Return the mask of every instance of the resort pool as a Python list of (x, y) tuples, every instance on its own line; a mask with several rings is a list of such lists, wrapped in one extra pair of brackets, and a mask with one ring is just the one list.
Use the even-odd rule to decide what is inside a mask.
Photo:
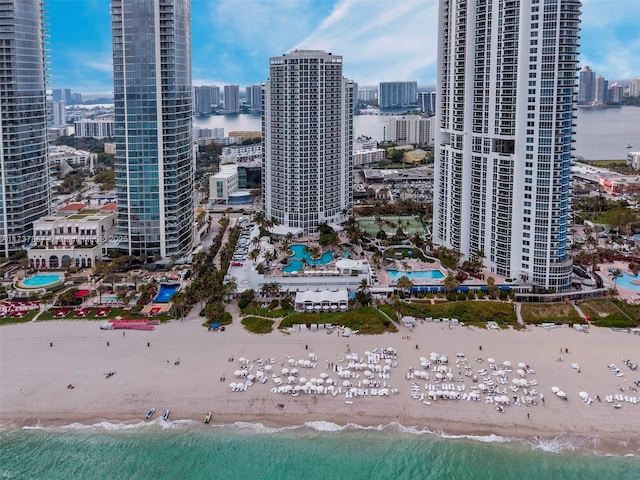
[(20, 281), (18, 285), (21, 287), (29, 289), (44, 288), (51, 286), (64, 280), (64, 275), (61, 273), (38, 273), (38, 274)]
[(333, 251), (326, 252), (318, 259), (312, 259), (309, 253), (306, 249), (306, 246), (302, 244), (295, 244), (290, 247), (293, 253), (290, 255), (288, 264), (282, 268), (283, 272), (288, 273), (299, 272), (303, 270), (305, 263), (309, 265), (323, 265), (329, 263), (333, 258)]
[(179, 285), (175, 284), (170, 285), (166, 284), (161, 284), (159, 291), (154, 300), (155, 302), (160, 303), (166, 303), (170, 301), (170, 300), (177, 291), (179, 289)]
[(441, 271), (437, 270), (411, 271), (387, 270), (387, 274), (392, 281), (396, 281), (403, 276), (407, 276), (410, 280), (419, 279), (443, 279), (444, 277)]
[[(623, 272), (623, 275), (616, 280), (615, 283), (617, 287), (638, 291), (640, 291), (640, 276), (634, 276), (627, 274)], [(608, 272), (611, 273), (611, 270)]]

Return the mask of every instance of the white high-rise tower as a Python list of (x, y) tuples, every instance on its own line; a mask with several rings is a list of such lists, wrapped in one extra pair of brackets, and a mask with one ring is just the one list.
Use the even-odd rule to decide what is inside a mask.
[(315, 232), (320, 223), (337, 224), (347, 219), (352, 210), (353, 166), (352, 151), (353, 113), (353, 83), (342, 76), (342, 57), (321, 51), (298, 50), (270, 59), (270, 77), (263, 87), (263, 199), (266, 219), (274, 219), (283, 231)]
[(434, 242), (460, 252), (463, 260), (480, 256), (489, 270), (501, 276), (531, 283), (539, 290), (561, 291), (570, 287), (572, 267), (567, 238), (570, 225), (570, 163), (575, 116), (580, 0), (440, 0), (437, 93), (436, 164), (434, 200)]

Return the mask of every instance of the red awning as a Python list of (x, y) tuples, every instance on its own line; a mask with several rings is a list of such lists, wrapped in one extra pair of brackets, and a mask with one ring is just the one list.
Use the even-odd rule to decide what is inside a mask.
[(82, 298), (87, 296), (90, 294), (90, 290), (79, 290), (75, 293), (74, 297), (77, 298)]

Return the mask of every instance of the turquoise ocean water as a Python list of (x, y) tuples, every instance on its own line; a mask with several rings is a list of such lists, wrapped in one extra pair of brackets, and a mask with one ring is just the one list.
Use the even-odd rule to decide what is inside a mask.
[(510, 440), (496, 436), (478, 437), (449, 436), (417, 431), (393, 424), (384, 427), (366, 428), (354, 426), (340, 427), (330, 423), (318, 422), (299, 427), (275, 429), (250, 424), (206, 425), (191, 421), (156, 422), (134, 425), (103, 423), (91, 426), (75, 424), (65, 427), (37, 428), (3, 428), (0, 432), (0, 479), (272, 479), (413, 479), (525, 479), (640, 480), (640, 457), (607, 455), (600, 452), (600, 442), (596, 439), (578, 441), (567, 438), (543, 441), (535, 440)]

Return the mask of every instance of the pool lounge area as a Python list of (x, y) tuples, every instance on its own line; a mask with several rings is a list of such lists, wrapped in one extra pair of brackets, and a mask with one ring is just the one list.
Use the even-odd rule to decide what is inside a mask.
[(416, 271), (405, 271), (390, 269), (385, 271), (386, 272), (390, 280), (395, 282), (404, 276), (408, 277), (412, 282), (418, 280), (418, 281), (431, 280), (443, 280), (445, 277), (441, 271), (437, 269), (424, 270)]
[(326, 252), (318, 259), (312, 259), (310, 254), (307, 249), (306, 245), (300, 244), (293, 244), (290, 248), (293, 253), (289, 256), (289, 262), (286, 266), (282, 267), (282, 271), (286, 273), (296, 273), (304, 271), (304, 265), (325, 265), (333, 260), (333, 252), (331, 251)]

